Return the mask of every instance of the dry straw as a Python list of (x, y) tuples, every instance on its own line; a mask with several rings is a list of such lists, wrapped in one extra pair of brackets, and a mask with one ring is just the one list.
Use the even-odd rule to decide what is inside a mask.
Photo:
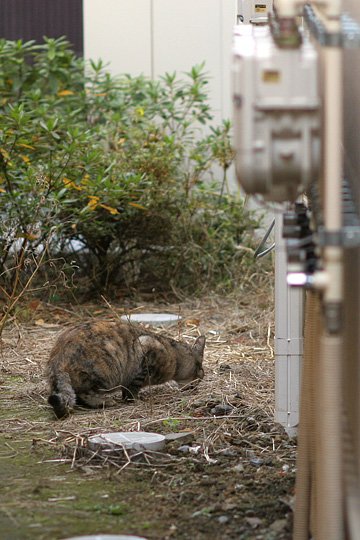
[[(175, 461), (190, 460), (212, 463), (236, 447), (249, 460), (255, 455), (266, 459), (270, 456), (287, 461), (294, 460), (294, 449), (280, 427), (273, 424), (274, 390), (273, 317), (271, 296), (265, 291), (254, 297), (250, 295), (237, 298), (198, 300), (177, 305), (157, 306), (148, 304), (137, 307), (148, 311), (165, 311), (182, 314), (182, 322), (166, 329), (166, 333), (190, 342), (203, 333), (207, 338), (205, 357), (205, 378), (195, 388), (179, 389), (174, 382), (144, 390), (141, 398), (133, 404), (123, 404), (119, 397), (119, 405), (113, 408), (98, 410), (79, 409), (64, 421), (55, 420), (47, 403), (47, 391), (43, 373), (50, 349), (63, 325), (53, 321), (30, 326), (12, 327), (5, 331), (1, 347), (1, 355), (3, 379), (0, 383), (2, 409), (10, 411), (3, 421), (3, 431), (10, 434), (20, 433), (36, 447), (51, 447), (51, 461), (69, 463), (70, 467), (84, 467), (96, 470), (103, 467), (112, 467), (118, 474), (130, 465), (159, 468), (168, 466)], [(170, 447), (162, 453), (148, 452), (144, 453), (123, 451), (112, 455), (90, 451), (86, 442), (90, 435), (101, 432), (142, 430), (163, 433), (174, 431), (192, 432), (193, 436), (192, 453), (184, 455)], [(87, 311), (110, 319), (130, 311), (116, 306), (100, 313), (98, 308), (88, 307)], [(215, 406), (223, 406), (224, 413), (219, 409), (214, 413)]]

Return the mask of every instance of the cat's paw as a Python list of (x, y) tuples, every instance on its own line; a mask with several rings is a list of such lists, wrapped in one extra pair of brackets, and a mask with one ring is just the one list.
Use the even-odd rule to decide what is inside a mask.
[(127, 389), (123, 391), (123, 401), (125, 402), (132, 403), (136, 400), (137, 396), (137, 392), (132, 391), (129, 389)]

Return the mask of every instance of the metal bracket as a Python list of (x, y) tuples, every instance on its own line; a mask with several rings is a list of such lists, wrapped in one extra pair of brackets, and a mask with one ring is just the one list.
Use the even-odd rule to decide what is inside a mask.
[(305, 4), (303, 12), (304, 17), (312, 35), (318, 41), (320, 45), (330, 47), (353, 48), (360, 47), (360, 25), (350, 16), (346, 13), (341, 15), (340, 21), (341, 23), (341, 28), (340, 32), (329, 32), (321, 20), (317, 16), (313, 8), (310, 4)]
[(254, 256), (255, 259), (261, 258), (271, 252), (275, 247), (275, 243), (272, 243), (272, 245), (266, 248), (265, 245), (267, 240), (275, 225), (275, 219), (273, 219), (261, 242), (255, 251)]

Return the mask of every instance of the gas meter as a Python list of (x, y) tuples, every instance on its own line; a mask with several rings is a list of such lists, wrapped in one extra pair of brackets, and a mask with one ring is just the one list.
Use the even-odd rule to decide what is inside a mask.
[(267, 22), (268, 17), (268, 13), (272, 12), (273, 8), (273, 0), (238, 0), (238, 13), (237, 17), (238, 23), (253, 24), (263, 24)]
[(303, 36), (301, 43), (296, 48), (281, 48), (276, 43), (269, 26), (264, 26), (240, 24), (235, 27), (233, 58), (233, 87), (235, 160), (237, 179), (247, 193), (260, 193), (265, 199), (273, 201), (295, 200), (318, 174), (320, 161), (320, 102), (318, 88), (318, 68), (317, 53), (314, 46)]

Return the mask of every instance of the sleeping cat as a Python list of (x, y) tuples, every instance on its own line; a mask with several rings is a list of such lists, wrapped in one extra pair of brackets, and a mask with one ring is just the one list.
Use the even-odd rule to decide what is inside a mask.
[(47, 376), (50, 386), (50, 395), (48, 400), (58, 418), (66, 417), (75, 404), (97, 408), (109, 403), (108, 396), (122, 388), (122, 395), (125, 400), (134, 400), (140, 389), (145, 386), (163, 383), (172, 380), (185, 384), (194, 380), (203, 378), (204, 374), (202, 366), (205, 342), (205, 336), (198, 337), (192, 346), (163, 335), (159, 335), (146, 330), (142, 327), (124, 322), (95, 321), (81, 324), (66, 330), (60, 335), (51, 352), (47, 367)]

